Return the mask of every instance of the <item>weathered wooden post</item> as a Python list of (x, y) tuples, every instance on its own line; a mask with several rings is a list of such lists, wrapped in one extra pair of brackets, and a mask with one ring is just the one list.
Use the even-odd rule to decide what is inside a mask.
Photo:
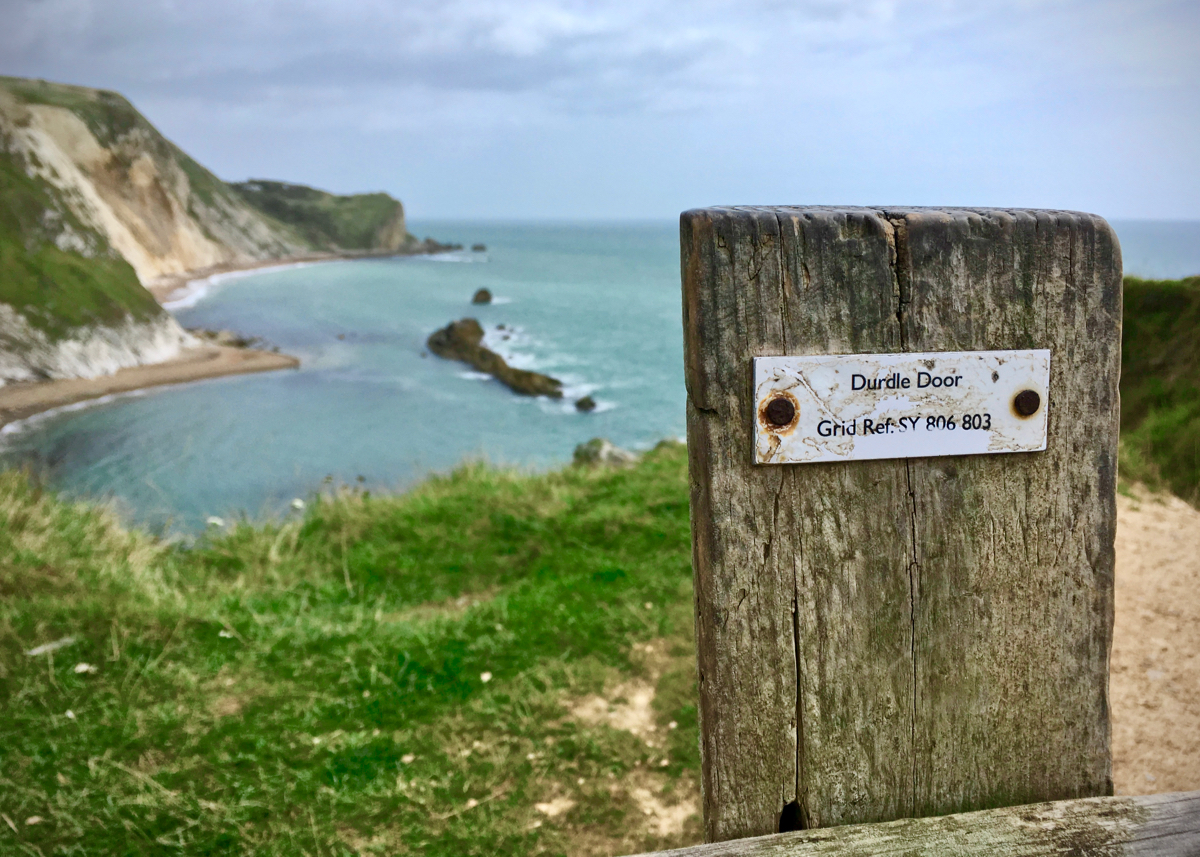
[[(1121, 294), (1121, 256), (1114, 233), (1100, 217), (1060, 211), (739, 207), (688, 211), (681, 218), (686, 370), (706, 839), (717, 841), (801, 828), (886, 820), (1112, 793), (1107, 689), (1112, 617)], [(766, 359), (854, 355), (824, 360)]]

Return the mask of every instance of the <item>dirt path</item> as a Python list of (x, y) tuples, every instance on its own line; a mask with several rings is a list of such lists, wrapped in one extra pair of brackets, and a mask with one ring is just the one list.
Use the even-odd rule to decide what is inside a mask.
[(0, 426), (41, 412), (87, 400), (138, 389), (193, 381), (207, 378), (298, 367), (300, 361), (285, 354), (224, 346), (206, 345), (197, 348), (185, 349), (178, 358), (160, 363), (123, 369), (113, 374), (91, 379), (68, 379), (25, 384), (11, 384), (0, 387)]
[(1110, 684), (1113, 731), (1114, 781), (1117, 794), (1145, 794), (1200, 789), (1200, 513), (1179, 499), (1137, 491), (1136, 498), (1118, 497), (1118, 510), (1115, 623)]

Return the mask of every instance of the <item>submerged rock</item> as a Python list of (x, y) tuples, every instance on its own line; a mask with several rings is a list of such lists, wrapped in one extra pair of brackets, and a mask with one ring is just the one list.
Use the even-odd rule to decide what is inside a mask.
[(595, 409), (597, 405), (594, 399), (590, 395), (586, 395), (575, 402), (575, 408), (581, 412), (589, 412)]
[(486, 252), (486, 245), (482, 243), (476, 243), (472, 245), (471, 250), (474, 252)]
[(509, 387), (518, 394), (562, 398), (562, 384), (558, 380), (543, 374), (510, 367), (502, 357), (481, 344), (484, 334), (482, 327), (476, 319), (464, 318), (430, 335), (427, 341), (428, 350), (440, 357), (465, 362), (479, 371), (489, 374)]
[(472, 300), (472, 304), (491, 304), (493, 297), (489, 289), (485, 288), (479, 288), (474, 294)]
[(602, 438), (594, 438), (584, 443), (580, 444), (575, 448), (573, 458), (575, 465), (592, 466), (602, 465), (623, 467), (635, 463), (639, 457), (634, 453), (618, 447), (606, 439)]

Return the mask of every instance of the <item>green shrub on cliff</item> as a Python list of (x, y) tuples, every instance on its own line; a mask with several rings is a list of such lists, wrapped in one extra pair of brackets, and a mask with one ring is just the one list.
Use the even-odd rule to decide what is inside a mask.
[(416, 241), (406, 232), (403, 208), (400, 202), (384, 192), (340, 196), (302, 185), (283, 182), (256, 179), (230, 185), (248, 204), (278, 221), (292, 227), (315, 248), (326, 250), (348, 249), (355, 250), (397, 250)]
[(1200, 501), (1200, 276), (1174, 281), (1152, 281), (1129, 277), (1125, 281), (1121, 393), (1122, 477), (1166, 488), (1194, 504)]

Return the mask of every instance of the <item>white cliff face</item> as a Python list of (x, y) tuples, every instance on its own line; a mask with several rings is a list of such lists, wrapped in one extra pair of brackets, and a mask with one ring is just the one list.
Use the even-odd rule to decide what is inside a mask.
[[(26, 254), (10, 267), (0, 259), (0, 383), (100, 376), (128, 367), (170, 360), (193, 341), (143, 288), (173, 282), (181, 274), (298, 256), (339, 243), (310, 236), (307, 212), (285, 221), (204, 169), (158, 132), (131, 104), (115, 93), (41, 81), (0, 77), (0, 169), (18, 191), (0, 198), (5, 244)], [(403, 207), (381, 193), (396, 209), (377, 234), (370, 250), (393, 251), (417, 243), (406, 231)], [(108, 278), (100, 290), (63, 270), (87, 270), (77, 260), (95, 260), (97, 273), (107, 264)], [(118, 318), (130, 312), (123, 323), (79, 326), (81, 319)], [(46, 250), (52, 246), (69, 258), (46, 262)], [(335, 201), (339, 198), (318, 190), (294, 186), (311, 195)], [(111, 268), (118, 256), (134, 270)]]
[(83, 327), (75, 329), (69, 338), (52, 340), (42, 332), (30, 326), (24, 317), (5, 304), (0, 304), (0, 386), (13, 382), (100, 377), (128, 367), (162, 362), (177, 357), (182, 349), (197, 344), (196, 340), (179, 326), (173, 317), (165, 313), (148, 321), (129, 319), (121, 325)]
[[(48, 85), (52, 93), (68, 90), (78, 102), (96, 106), (91, 114), (31, 99), (0, 85), (0, 154), (46, 188), (47, 206), (37, 224), (21, 221), (28, 252), (47, 240), (61, 250), (87, 259), (124, 257), (142, 285), (164, 276), (207, 267), (281, 257), (303, 251), (306, 246), (287, 229), (270, 222), (166, 140), (118, 97), (78, 88)], [(17, 382), (104, 376), (124, 368), (167, 361), (197, 342), (145, 293), (137, 318), (128, 315), (122, 323), (60, 328), (36, 318), (34, 324), (10, 305), (0, 302), (0, 385)], [(133, 281), (124, 288), (140, 290)]]
[(64, 107), (23, 103), (0, 91), (0, 130), (8, 139), (10, 149), (22, 156), (30, 174), (49, 182), (80, 221), (105, 237), (113, 249), (132, 265), (143, 285), (163, 276), (217, 265), (280, 257), (304, 251), (303, 243), (266, 222), (262, 217), (217, 183), (204, 194), (197, 192), (171, 144), (147, 127), (132, 127), (104, 146), (80, 117)]

